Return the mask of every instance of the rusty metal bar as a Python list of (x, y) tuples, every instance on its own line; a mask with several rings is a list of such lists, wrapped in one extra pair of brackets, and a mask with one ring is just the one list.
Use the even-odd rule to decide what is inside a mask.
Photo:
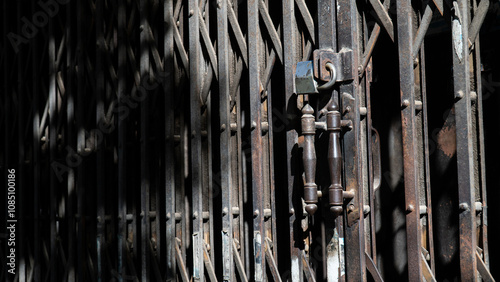
[(189, 9), (189, 65), (190, 85), (190, 107), (191, 151), (191, 174), (192, 196), (192, 235), (193, 267), (192, 271), (193, 275), (193, 279), (198, 279), (204, 282), (204, 272), (203, 249), (204, 244), (203, 235), (204, 235), (202, 214), (203, 208), (202, 193), (203, 189), (202, 180), (202, 160), (201, 155), (202, 151), (200, 102), (201, 80), (200, 68), (202, 63), (199, 43), (200, 39), (199, 32), (199, 4), (197, 0), (189, 0), (188, 10)]
[[(485, 153), (484, 136), (484, 125), (483, 96), (482, 77), (481, 73), (482, 67), (480, 51), (480, 41), (478, 36), (471, 36), (472, 32), (470, 31), (474, 24), (476, 17), (481, 17), (482, 9), (483, 2), (490, 2), (488, 1), (481, 1), (477, 6), (477, 1), (473, 1), (474, 18), (469, 29), (469, 40), (474, 37), (476, 42), (472, 41), (475, 49), (474, 51), (475, 61), (474, 69), (476, 88), (476, 95), (477, 95), (475, 103), (476, 111), (476, 132), (478, 136), (476, 140), (477, 151), (478, 156), (475, 158), (479, 158), (477, 166), (479, 170), (478, 179), (475, 181), (480, 184), (481, 190), (480, 195), (476, 195), (476, 201), (479, 197), (482, 203), (481, 207), (480, 216), (481, 225), (480, 230), (483, 255), (482, 260), (487, 269), (490, 267), (490, 254), (488, 239), (488, 220), (487, 216), (488, 212), (487, 198)], [(478, 260), (478, 268), (482, 262)]]
[(472, 118), (470, 94), (470, 82), (468, 42), (463, 39), (468, 39), (469, 11), (469, 0), (453, 1), (454, 11), (451, 19), (452, 25), (454, 94), (456, 101), (455, 105), (456, 121), (457, 162), (458, 178), (458, 193), (459, 209), (460, 261), (461, 279), (469, 281), (477, 281), (477, 277), (476, 273), (477, 269), (476, 250), (476, 218), (474, 183), (473, 145), (470, 137), (472, 134), (472, 126), (471, 122)]
[[(345, 178), (344, 182), (345, 190), (355, 194), (352, 200), (346, 200), (347, 210), (345, 214), (346, 222), (345, 227), (345, 260), (346, 264), (345, 269), (348, 279), (362, 281), (366, 280), (365, 244), (363, 202), (364, 198), (364, 183), (362, 179), (362, 161), (363, 155), (360, 142), (365, 142), (366, 138), (365, 134), (361, 128), (360, 113), (361, 97), (359, 81), (355, 78), (354, 80), (341, 84), (339, 90), (341, 97), (341, 101), (339, 110), (342, 115), (342, 119), (352, 121), (352, 129), (344, 132), (343, 141), (344, 165), (344, 172)], [(360, 54), (360, 31), (358, 25), (359, 18), (357, 6), (355, 2), (341, 0), (338, 4), (338, 13), (337, 22), (339, 22), (338, 33), (338, 49), (347, 48), (353, 51), (351, 58), (347, 63), (351, 65), (352, 77), (358, 77), (358, 70)]]
[[(295, 128), (288, 126), (286, 130), (287, 162), (287, 175), (289, 220), (290, 252), (290, 258), (291, 280), (301, 282), (303, 281), (303, 266), (301, 262), (301, 251), (298, 246), (302, 245), (302, 233), (300, 229), (296, 228), (297, 224), (296, 222), (301, 220), (301, 204), (295, 195), (302, 177), (297, 174), (299, 164), (291, 159), (296, 158), (299, 152), (295, 149), (298, 144), (298, 135)], [(296, 33), (295, 4), (293, 0), (282, 0), (283, 26), (283, 38), (287, 38), (283, 42), (284, 88), (285, 107), (282, 111), (290, 116), (297, 113), (296, 105), (297, 101), (297, 97), (294, 93), (294, 67), (297, 61), (296, 54), (296, 45), (297, 37)], [(314, 33), (310, 36), (315, 37)]]
[(222, 202), (222, 228), (221, 232), (222, 240), (222, 250), (223, 256), (222, 260), (223, 276), (223, 281), (231, 281), (234, 277), (233, 240), (233, 219), (232, 204), (233, 194), (232, 189), (231, 150), (230, 142), (231, 136), (230, 100), (229, 75), (229, 55), (228, 47), (229, 43), (228, 24), (228, 5), (227, 1), (222, 1), (217, 7), (217, 36), (218, 58), (219, 98), (220, 136), (220, 155), (221, 163), (220, 170), (221, 174)]
[(422, 115), (421, 119), (423, 124), (422, 130), (423, 136), (423, 161), (424, 163), (422, 168), (423, 176), (425, 179), (425, 183), (420, 183), (425, 185), (425, 195), (420, 195), (421, 199), (420, 203), (425, 202), (426, 211), (425, 213), (427, 245), (426, 251), (429, 253), (429, 259), (424, 260), (428, 266), (424, 265), (425, 268), (430, 268), (430, 275), (434, 278), (436, 272), (435, 265), (434, 238), (433, 213), (431, 191), (431, 178), (429, 140), (429, 129), (428, 122), (429, 118), (427, 100), (427, 86), (425, 53), (424, 42), (421, 45), (419, 65), (420, 67), (420, 77), (421, 85), (420, 85), (422, 108)]
[[(473, 17), (471, 22), (470, 23), (468, 32), (469, 36), (469, 44), (473, 44), (475, 42), (485, 18), (490, 6), (490, 2), (489, 0), (480, 1), (480, 2), (476, 9), (476, 7), (474, 7), (474, 17)], [(476, 48), (478, 48), (477, 45)]]
[[(364, 73), (364, 70), (367, 66), (372, 54), (375, 45), (377, 41), (380, 34), (381, 27), (380, 27), (378, 23), (375, 23), (375, 25), (372, 30), (372, 33), (371, 33), (367, 44), (366, 45), (365, 50), (362, 56), (362, 61), (360, 66), (359, 73), (360, 75)], [(383, 4), (383, 6), (385, 10), (389, 9), (389, 7), (391, 0), (385, 0)]]
[[(394, 40), (394, 29), (392, 21), (387, 12), (387, 6), (382, 5), (380, 1), (378, 0), (370, 0), (370, 2), (379, 19), (380, 22), (390, 37), (393, 42)], [(383, 3), (389, 5), (391, 0), (387, 0)]]
[(418, 166), (417, 159), (416, 127), (415, 108), (415, 93), (414, 84), (415, 80), (413, 68), (412, 43), (413, 43), (413, 16), (411, 2), (409, 0), (397, 1), (398, 43), (400, 83), (402, 134), (403, 138), (404, 172), (406, 223), (408, 273), (410, 281), (419, 281), (422, 279), (421, 244), (421, 228), (420, 224)]
[(167, 76), (164, 83), (164, 88), (165, 128), (165, 193), (166, 231), (166, 280), (174, 280), (177, 272), (177, 268), (175, 256), (176, 238), (175, 227), (176, 229), (175, 216), (176, 207), (175, 156), (175, 145), (174, 141), (175, 127), (175, 111), (174, 70), (174, 38), (173, 34), (176, 27), (172, 24), (173, 12), (173, 0), (164, 0), (164, 22), (166, 30), (164, 34), (164, 71)]
[(260, 97), (261, 93), (260, 82), (261, 84), (260, 73), (261, 35), (259, 27), (259, 0), (248, 0), (248, 33), (247, 37), (249, 54), (248, 58), (249, 64), (249, 94), (251, 139), (251, 164), (252, 186), (253, 222), (253, 230), (254, 272), (253, 281), (265, 281), (266, 274), (265, 249), (264, 216), (264, 197), (263, 168), (262, 139), (261, 122), (262, 118)]
[(419, 27), (415, 37), (412, 49), (412, 55), (413, 59), (416, 59), (419, 53), (420, 48), (424, 39), (424, 37), (427, 32), (429, 25), (430, 25), (433, 13), (433, 9), (431, 7), (430, 1), (428, 1), (423, 14), (420, 20)]

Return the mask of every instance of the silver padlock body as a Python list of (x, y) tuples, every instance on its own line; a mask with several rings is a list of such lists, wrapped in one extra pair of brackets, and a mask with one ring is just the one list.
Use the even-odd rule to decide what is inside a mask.
[(304, 61), (302, 62), (298, 62), (296, 66), (295, 81), (295, 94), (306, 94), (319, 93), (317, 87), (317, 83), (314, 78), (313, 61)]

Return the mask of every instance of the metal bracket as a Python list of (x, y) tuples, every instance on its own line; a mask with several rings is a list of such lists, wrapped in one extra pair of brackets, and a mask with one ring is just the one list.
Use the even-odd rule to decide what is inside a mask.
[[(308, 61), (298, 62), (296, 66), (295, 79), (295, 92), (298, 94), (310, 94), (319, 93), (319, 90), (323, 90), (331, 88), (336, 82), (351, 80), (356, 77), (351, 66), (352, 54), (352, 50), (342, 49), (338, 54), (328, 49), (323, 49), (313, 51), (313, 61)], [(318, 81), (327, 82), (322, 85), (318, 86)]]
[(337, 72), (336, 78), (336, 82), (340, 82), (350, 80), (352, 80), (354, 77), (353, 71), (351, 66), (352, 56), (352, 50), (343, 49), (338, 53), (334, 53), (333, 51), (326, 49), (321, 50), (315, 50), (313, 53), (313, 58), (314, 76), (317, 80), (324, 81), (329, 81), (330, 77), (330, 71), (326, 67), (327, 64), (330, 63), (334, 65)]

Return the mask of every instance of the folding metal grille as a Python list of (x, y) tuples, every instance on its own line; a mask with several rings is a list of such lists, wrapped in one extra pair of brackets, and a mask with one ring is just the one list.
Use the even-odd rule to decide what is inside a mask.
[[(360, 0), (246, 0), (119, 0), (36, 0), (2, 1), (2, 92), (0, 164), (5, 175), (0, 248), (2, 281), (347, 281), (492, 281), (490, 255), (499, 252), (488, 247), (488, 225), (482, 71), (480, 29), (488, 15), (490, 26), (498, 27), (499, 1), (478, 0)], [(325, 73), (327, 58), (336, 58), (337, 80), (333, 87), (316, 93), (296, 93), (297, 62), (310, 61), (319, 73)], [(447, 55), (450, 74), (441, 80), (428, 76), (441, 61), (435, 53)], [(6, 187), (10, 174), (15, 175), (15, 193)], [(447, 92), (437, 94), (438, 83), (448, 85)], [(10, 245), (11, 226), (15, 225), (15, 246)], [(445, 43), (425, 48), (426, 40)], [(316, 76), (319, 86), (329, 80)], [(14, 267), (10, 262), (13, 247), (15, 251)], [(447, 41), (431, 37), (430, 30)], [(439, 186), (443, 178), (452, 184)]]

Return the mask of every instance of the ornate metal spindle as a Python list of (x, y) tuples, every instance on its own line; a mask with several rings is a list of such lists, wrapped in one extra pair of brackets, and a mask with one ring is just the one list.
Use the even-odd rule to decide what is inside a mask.
[(341, 172), (342, 158), (340, 144), (341, 118), (337, 103), (333, 102), (328, 106), (327, 121), (327, 130), (329, 133), (330, 138), (328, 152), (328, 157), (330, 174), (331, 184), (329, 187), (329, 199), (330, 209), (334, 214), (335, 217), (341, 214), (343, 210), (342, 206), (344, 197), (349, 198), (353, 198), (352, 192), (344, 192), (341, 183)]
[(316, 164), (316, 155), (314, 143), (315, 129), (315, 119), (313, 115), (314, 111), (312, 107), (307, 103), (302, 110), (302, 119), (301, 117), (302, 132), (304, 136), (303, 157), (304, 170), (305, 174), (304, 195), (304, 200), (306, 204), (305, 210), (312, 216), (317, 210), (318, 195), (317, 186), (315, 182)]

